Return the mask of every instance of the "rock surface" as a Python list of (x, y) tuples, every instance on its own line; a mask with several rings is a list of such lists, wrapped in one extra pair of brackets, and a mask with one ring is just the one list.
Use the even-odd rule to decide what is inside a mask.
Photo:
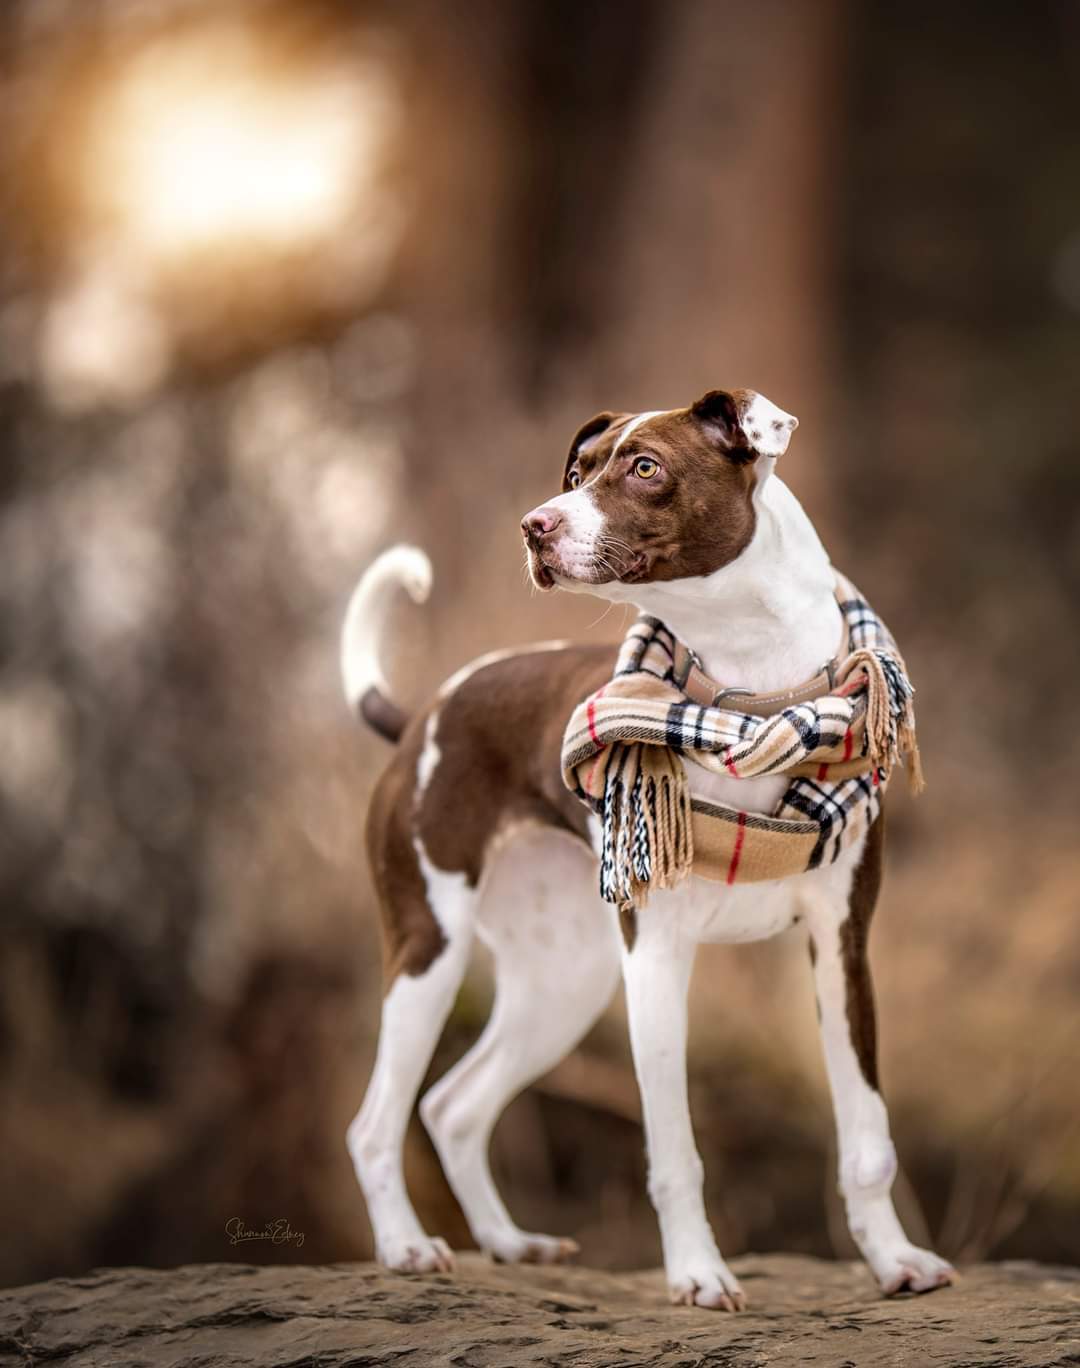
[(0, 1292), (0, 1362), (20, 1365), (59, 1364), (75, 1368), (177, 1368), (181, 1365), (232, 1368), (356, 1368), (387, 1364), (507, 1368), (545, 1364), (740, 1368), (744, 1365), (1000, 1365), (1004, 1367), (1080, 1364), (1080, 1270), (1016, 1263), (971, 1267), (958, 1286), (924, 1297), (882, 1301), (863, 1266), (786, 1256), (747, 1256), (733, 1263), (753, 1304), (741, 1316), (668, 1305), (660, 1273), (611, 1274), (578, 1268), (502, 1267), (465, 1254), (453, 1276), (411, 1277), (387, 1273), (371, 1265), (256, 1267), (231, 1264), (197, 1265), (170, 1270), (111, 1269)]

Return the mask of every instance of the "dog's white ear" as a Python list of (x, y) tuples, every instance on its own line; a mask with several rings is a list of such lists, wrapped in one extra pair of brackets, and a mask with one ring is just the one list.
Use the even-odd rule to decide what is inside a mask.
[(759, 454), (775, 458), (783, 454), (787, 449), (792, 433), (798, 425), (798, 418), (785, 412), (762, 395), (750, 390), (740, 390), (734, 394), (739, 415), (739, 426), (748, 445)]

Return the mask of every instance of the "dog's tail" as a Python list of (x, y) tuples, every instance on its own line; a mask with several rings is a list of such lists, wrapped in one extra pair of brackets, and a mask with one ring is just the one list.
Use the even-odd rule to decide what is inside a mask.
[(341, 636), (341, 664), (345, 695), (350, 707), (379, 734), (395, 743), (408, 723), (407, 714), (389, 697), (389, 689), (380, 662), (380, 647), (395, 589), (404, 588), (415, 603), (422, 603), (429, 597), (432, 581), (432, 568), (428, 556), (415, 546), (397, 545), (380, 555), (362, 576), (351, 597), (346, 613)]

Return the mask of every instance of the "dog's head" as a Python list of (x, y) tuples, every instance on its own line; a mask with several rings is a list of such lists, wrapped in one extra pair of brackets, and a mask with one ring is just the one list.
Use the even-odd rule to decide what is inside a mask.
[(572, 441), (563, 476), (563, 492), (527, 514), (522, 523), (531, 576), (539, 588), (588, 588), (595, 592), (603, 585), (629, 585), (707, 575), (734, 560), (749, 543), (755, 527), (754, 493), (784, 450), (798, 421), (752, 390), (711, 391), (688, 408), (634, 415), (602, 412), (583, 426)]

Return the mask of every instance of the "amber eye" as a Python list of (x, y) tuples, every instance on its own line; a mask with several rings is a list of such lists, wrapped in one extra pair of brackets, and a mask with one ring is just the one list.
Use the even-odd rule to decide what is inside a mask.
[(580, 474), (576, 471), (571, 471), (567, 477), (567, 481), (571, 489), (576, 489), (580, 484)]
[(649, 457), (638, 457), (633, 464), (633, 472), (640, 478), (648, 480), (656, 476), (660, 469), (658, 462)]

